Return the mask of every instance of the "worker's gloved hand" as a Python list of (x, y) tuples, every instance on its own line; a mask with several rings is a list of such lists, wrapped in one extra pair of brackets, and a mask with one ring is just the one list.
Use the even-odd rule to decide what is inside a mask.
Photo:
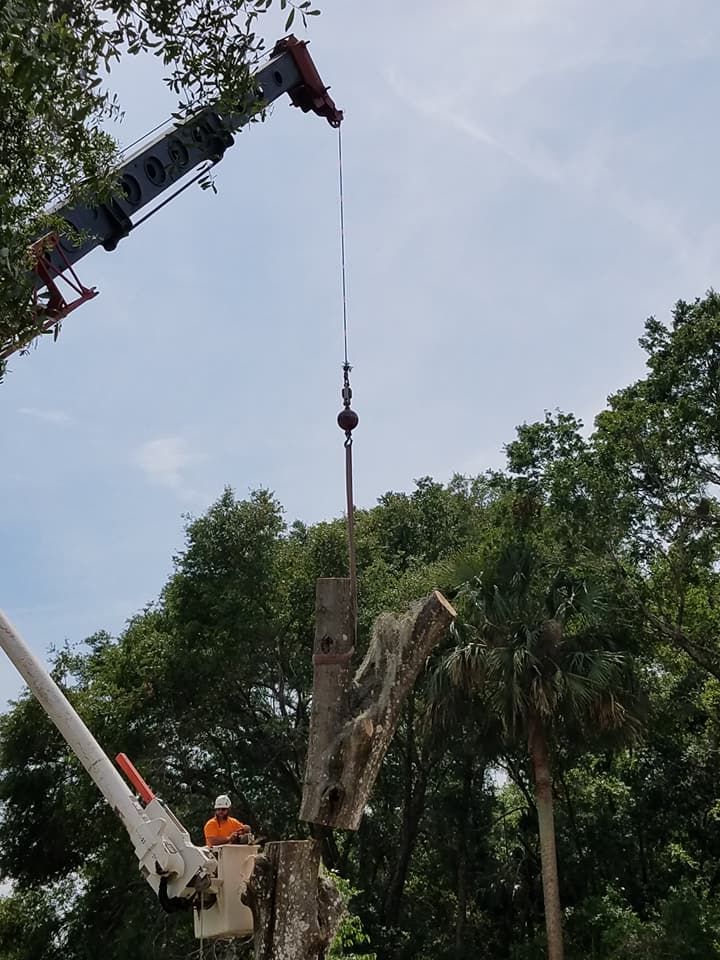
[(254, 841), (253, 835), (249, 832), (245, 833), (241, 833), (238, 831), (235, 835), (232, 842), (236, 844), (252, 844)]
[(237, 844), (244, 844), (253, 843), (253, 837), (249, 827), (247, 825), (243, 825), (243, 827), (235, 831), (230, 838), (231, 842)]

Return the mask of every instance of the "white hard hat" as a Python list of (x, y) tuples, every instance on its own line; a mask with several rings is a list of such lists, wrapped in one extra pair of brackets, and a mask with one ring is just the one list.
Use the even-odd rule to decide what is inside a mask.
[(230, 808), (231, 804), (230, 798), (226, 795), (219, 795), (216, 799), (214, 805), (215, 809), (222, 808)]

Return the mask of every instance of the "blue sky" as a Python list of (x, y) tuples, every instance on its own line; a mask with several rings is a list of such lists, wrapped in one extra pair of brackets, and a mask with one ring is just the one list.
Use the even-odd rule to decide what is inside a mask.
[[(717, 187), (720, 7), (710, 1), (617, 0), (395, 1), (330, 0), (311, 24), (312, 54), (346, 119), (343, 131), (353, 387), (361, 422), (356, 435), (356, 501), (368, 507), (387, 489), (410, 489), (415, 477), (475, 473), (499, 463), (516, 426), (559, 406), (591, 422), (609, 393), (643, 374), (643, 356), (636, 344), (646, 315), (667, 316), (673, 302), (716, 287), (720, 260), (720, 192)], [(27, 357), (16, 358), (0, 391), (1, 605), (38, 653), (104, 628), (118, 633), (127, 618), (157, 597), (183, 541), (183, 513), (200, 514), (230, 483), (241, 496), (259, 485), (273, 488), (291, 519), (313, 521), (343, 512), (343, 438), (336, 426), (342, 361), (336, 134), (323, 121), (293, 109), (283, 99), (265, 122), (242, 134), (217, 171), (218, 196), (191, 188), (109, 254), (99, 251), (80, 263), (80, 276), (102, 294), (68, 318), (57, 343), (44, 342)], [(158, 123), (173, 107), (156, 64), (134, 60), (113, 77), (127, 115), (116, 134), (125, 144)], [(20, 691), (20, 680), (8, 662), (0, 667), (0, 704)], [(281, 23), (267, 21), (268, 39), (282, 35)]]

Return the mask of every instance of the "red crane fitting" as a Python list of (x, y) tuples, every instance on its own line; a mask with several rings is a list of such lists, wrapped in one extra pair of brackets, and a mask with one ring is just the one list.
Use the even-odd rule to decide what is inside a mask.
[(339, 127), (343, 119), (343, 112), (337, 108), (334, 102), (327, 92), (329, 88), (324, 85), (308, 49), (306, 41), (299, 41), (295, 36), (291, 35), (278, 41), (272, 51), (274, 55), (284, 52), (291, 53), (301, 77), (302, 83), (288, 91), (292, 103), (304, 112), (313, 112), (322, 117), (326, 118), (332, 127)]

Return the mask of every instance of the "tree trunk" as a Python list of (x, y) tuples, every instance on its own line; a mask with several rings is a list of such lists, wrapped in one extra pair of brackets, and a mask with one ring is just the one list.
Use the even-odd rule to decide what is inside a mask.
[[(412, 696), (408, 699), (408, 739), (405, 752), (404, 774), (406, 779), (406, 788), (397, 856), (385, 894), (383, 914), (385, 924), (391, 926), (396, 924), (399, 916), (403, 893), (413, 853), (416, 845), (420, 822), (425, 810), (425, 800), (431, 760), (427, 755), (416, 765), (414, 728), (414, 702)], [(417, 777), (413, 778), (417, 767)]]
[(457, 872), (457, 906), (455, 940), (455, 944), (458, 956), (463, 955), (467, 917), (468, 891), (468, 851), (470, 839), (470, 823), (472, 794), (474, 775), (474, 756), (468, 752), (463, 758), (463, 767), (461, 808), (459, 814), (459, 846)]
[(328, 878), (319, 878), (320, 852), (320, 841), (286, 841), (269, 843), (256, 861), (245, 898), (253, 913), (255, 960), (323, 960), (344, 911), (343, 901), (334, 884)]
[(580, 861), (582, 861), (584, 854), (576, 819), (574, 807), (563, 771), (560, 768), (558, 778), (563, 792), (564, 798), (573, 837), (576, 853)]
[(536, 804), (538, 817), (543, 890), (548, 949), (548, 960), (563, 960), (564, 949), (563, 940), (562, 911), (560, 901), (553, 805), (552, 782), (546, 733), (539, 718), (533, 715), (530, 719), (529, 726), (528, 747), (533, 767)]
[(403, 704), (428, 656), (456, 615), (452, 607), (439, 592), (413, 604), (406, 614), (399, 617), (383, 613), (376, 622), (366, 656), (352, 679), (349, 672), (354, 626), (348, 580), (318, 580), (313, 697), (310, 734), (300, 818), (335, 828), (357, 830), (387, 748), (395, 731)]
[(646, 907), (646, 903), (649, 884), (649, 874), (650, 872), (648, 868), (646, 848), (642, 823), (638, 821), (636, 829), (637, 829), (639, 860), (641, 871), (641, 878), (643, 893), (643, 902), (642, 907), (644, 912)]
[(317, 579), (316, 586), (316, 611), (313, 662), (314, 671), (310, 729), (306, 761), (306, 771), (300, 818), (332, 826), (331, 817), (306, 816), (307, 811), (322, 808), (331, 811), (342, 803), (341, 788), (337, 783), (328, 784), (319, 777), (314, 777), (315, 764), (328, 756), (332, 752), (337, 735), (348, 715), (351, 678), (351, 661), (354, 651), (355, 630), (352, 585), (350, 579)]
[[(405, 617), (381, 616), (376, 623), (369, 649), (354, 678), (350, 675), (350, 663), (354, 648), (354, 609), (350, 580), (328, 579), (317, 581), (313, 699), (301, 817), (319, 827), (357, 829), (404, 703), (425, 660), (456, 614), (439, 592), (415, 604)], [(245, 898), (253, 913), (255, 936), (255, 960), (323, 960), (345, 908), (335, 885), (328, 878), (318, 878), (322, 840), (271, 842), (257, 859)], [(331, 830), (322, 830), (324, 843), (332, 841)]]

